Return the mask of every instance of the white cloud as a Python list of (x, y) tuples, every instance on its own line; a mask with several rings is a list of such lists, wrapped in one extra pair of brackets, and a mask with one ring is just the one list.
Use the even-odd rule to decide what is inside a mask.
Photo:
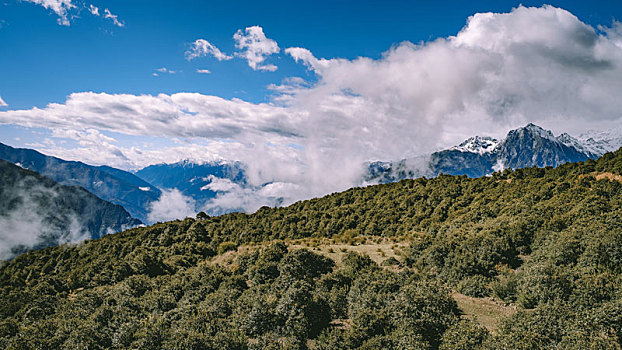
[[(71, 0), (22, 0), (42, 6), (46, 9), (51, 10), (58, 16), (58, 23), (65, 26), (70, 26), (71, 22), (70, 19), (71, 11), (78, 9), (78, 6)], [(124, 23), (118, 20), (118, 16), (111, 13), (109, 9), (104, 9), (104, 18), (111, 19), (114, 25), (119, 27), (123, 27)], [(98, 7), (97, 7), (90, 3), (86, 9), (94, 16), (99, 16), (101, 15)]]
[(245, 186), (235, 183), (228, 179), (218, 178), (214, 176), (210, 176), (211, 183), (203, 188), (218, 192), (217, 196), (204, 205), (200, 210), (210, 213), (210, 215), (219, 215), (229, 212), (233, 210), (238, 211), (253, 212), (265, 205), (272, 206), (276, 206), (285, 203), (289, 203), (294, 199), (307, 195), (307, 190), (296, 184), (279, 182), (268, 184), (264, 186)]
[(236, 42), (236, 48), (243, 51), (242, 52), (235, 54), (247, 60), (249, 66), (254, 70), (273, 71), (277, 71), (277, 66), (270, 64), (266, 65), (262, 64), (268, 56), (278, 53), (280, 50), (276, 41), (267, 38), (264, 33), (262, 27), (254, 26), (245, 28), (245, 31), (239, 30), (237, 32), (233, 37)]
[(159, 73), (162, 73), (175, 74), (178, 72), (174, 70), (171, 70), (165, 67), (162, 67), (155, 70), (157, 71), (152, 74), (154, 76), (159, 76), (158, 72)]
[(221, 51), (215, 46), (206, 40), (202, 39), (198, 39), (192, 43), (190, 48), (185, 54), (187, 60), (191, 60), (196, 58), (205, 56), (210, 55), (220, 61), (227, 60), (231, 60), (233, 57), (225, 54)]
[(172, 190), (164, 190), (159, 200), (152, 203), (151, 211), (148, 215), (148, 219), (152, 222), (167, 221), (177, 219), (182, 219), (186, 217), (192, 217), (196, 215), (194, 199), (184, 196), (177, 188)]
[[(71, 211), (65, 215), (58, 217), (58, 213), (50, 211), (55, 209), (52, 209), (45, 205), (41, 198), (49, 198), (53, 200), (61, 195), (53, 188), (45, 187), (38, 184), (34, 185), (27, 177), (20, 181), (16, 181), (11, 188), (4, 188), (3, 198), (13, 204), (9, 210), (3, 211), (0, 216), (0, 260), (11, 259), (15, 254), (14, 250), (28, 249), (49, 243), (61, 244), (70, 242), (75, 243), (79, 242), (90, 237), (88, 228), (80, 223), (76, 212)], [(56, 222), (64, 219), (69, 220), (69, 226), (61, 229)]]
[(88, 9), (91, 14), (96, 16), (100, 16), (99, 9), (99, 8), (91, 4), (90, 4)]
[(7, 107), (8, 105), (2, 98), (1, 96), (0, 98), (0, 107)]
[(160, 94), (156, 96), (146, 95), (110, 94), (87, 92), (71, 94), (64, 104), (51, 103), (43, 109), (36, 108), (25, 110), (0, 112), (0, 123), (33, 127), (45, 125), (52, 128), (96, 128), (125, 134), (173, 137), (200, 137), (218, 139), (234, 138), (242, 133), (271, 134), (290, 136), (297, 131), (291, 123), (294, 116), (288, 110), (265, 103), (255, 104), (236, 99), (228, 100), (219, 97), (203, 95), (196, 93), (179, 93), (171, 95)]
[(43, 6), (46, 9), (51, 10), (59, 16), (58, 23), (62, 25), (69, 26), (70, 22), (68, 17), (69, 11), (77, 7), (72, 3), (72, 0), (23, 0), (32, 3)]
[(197, 69), (196, 72), (200, 74), (210, 74), (211, 72), (210, 70), (206, 69)]
[(118, 26), (119, 27), (124, 27), (125, 24), (124, 23), (119, 21), (118, 18), (118, 16), (113, 14), (108, 10), (110, 9), (105, 9), (104, 12), (104, 18), (111, 19), (114, 25)]
[[(254, 103), (193, 93), (146, 95), (74, 93), (62, 104), (54, 103), (42, 108), (0, 112), (0, 123), (80, 131), (84, 142), (77, 149), (49, 143), (41, 145), (51, 154), (132, 168), (160, 162), (172, 162), (187, 158), (198, 160), (228, 159), (240, 161), (248, 166), (249, 186), (232, 188), (218, 197), (211, 205), (223, 207), (239, 201), (246, 208), (254, 208), (262, 202), (271, 203), (284, 196), (284, 203), (345, 189), (359, 182), (363, 163), (368, 160), (392, 160), (415, 156), (458, 144), (467, 137), (479, 134), (501, 137), (507, 130), (532, 122), (551, 129), (557, 134), (565, 131), (576, 134), (586, 129), (602, 129), (617, 125), (622, 121), (622, 59), (621, 30), (616, 26), (596, 30), (562, 9), (547, 6), (540, 8), (520, 7), (507, 14), (478, 14), (470, 18), (466, 26), (455, 36), (416, 45), (406, 42), (394, 46), (377, 59), (363, 57), (355, 59), (318, 59), (308, 49), (290, 48), (285, 52), (308, 67), (318, 76), (315, 84), (294, 77), (269, 87), (276, 95), (271, 103)], [(129, 146), (106, 140), (103, 148), (89, 142), (89, 129), (155, 139), (152, 144)], [(258, 69), (264, 63), (264, 49), (248, 56)], [(267, 183), (283, 190), (276, 193), (261, 193)], [(246, 55), (255, 41), (240, 38)], [(181, 143), (160, 145), (171, 138), (178, 138)], [(210, 53), (210, 48), (196, 52)]]
[(285, 49), (285, 53), (291, 56), (295, 59), (296, 62), (301, 62), (311, 69), (319, 72), (322, 68), (327, 68), (332, 60), (320, 59), (315, 58), (313, 54), (308, 49), (297, 47), (293, 47)]

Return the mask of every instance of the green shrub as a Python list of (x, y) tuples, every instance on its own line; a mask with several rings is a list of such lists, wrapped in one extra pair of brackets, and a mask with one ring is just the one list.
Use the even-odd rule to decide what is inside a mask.
[(228, 241), (226, 241), (219, 244), (217, 250), (218, 255), (223, 254), (229, 251), (232, 251), (237, 249), (237, 244), (234, 242)]
[(491, 279), (480, 275), (474, 275), (466, 278), (459, 282), (457, 289), (462, 294), (473, 297), (477, 297), (479, 298), (489, 296), (491, 293)]

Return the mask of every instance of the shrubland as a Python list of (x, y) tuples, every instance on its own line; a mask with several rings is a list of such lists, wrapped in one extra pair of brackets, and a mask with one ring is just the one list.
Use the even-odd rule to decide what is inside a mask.
[[(282, 208), (263, 208), (251, 215), (238, 213), (214, 217), (204, 215), (135, 229), (74, 245), (67, 245), (28, 252), (0, 266), (0, 346), (7, 349), (38, 348), (93, 349), (104, 348), (211, 349), (457, 349), (620, 348), (622, 341), (622, 149), (593, 161), (563, 165), (557, 168), (531, 168), (498, 172), (489, 177), (475, 179), (446, 175), (354, 189)], [(509, 305), (517, 309), (494, 329), (483, 327), (476, 317), (464, 318), (451, 293)], [(406, 246), (389, 263), (379, 265), (367, 256), (341, 247), (391, 241)], [(313, 250), (314, 243), (328, 240), (335, 245), (324, 253)], [(230, 264), (219, 263), (223, 254), (231, 254)], [(328, 258), (340, 252), (339, 259)], [(310, 247), (301, 249), (301, 241)]]

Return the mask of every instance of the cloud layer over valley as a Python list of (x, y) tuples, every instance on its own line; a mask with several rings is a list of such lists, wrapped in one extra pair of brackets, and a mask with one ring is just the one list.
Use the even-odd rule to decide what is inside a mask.
[[(308, 81), (296, 76), (272, 86), (271, 102), (255, 103), (194, 93), (139, 95), (80, 92), (71, 94), (64, 103), (54, 103), (40, 109), (0, 111), (0, 123), (50, 129), (52, 136), (35, 148), (62, 158), (133, 169), (156, 163), (190, 159), (195, 161), (234, 160), (246, 164), (249, 188), (233, 184), (209, 205), (216, 207), (237, 204), (250, 211), (264, 204), (275, 204), (276, 198), (285, 198), (284, 204), (300, 199), (346, 189), (360, 181), (364, 161), (398, 159), (421, 155), (455, 145), (472, 135), (500, 136), (512, 128), (533, 122), (558, 133), (563, 131), (572, 133), (595, 128), (606, 129), (622, 122), (622, 27), (621, 23), (596, 28), (589, 26), (567, 11), (550, 6), (539, 8), (518, 7), (510, 13), (480, 13), (469, 18), (465, 27), (454, 36), (423, 43), (404, 42), (394, 45), (378, 59), (360, 57), (352, 60), (337, 58), (319, 58), (306, 48), (294, 47), (280, 49), (276, 39), (267, 39), (261, 27), (250, 27), (236, 34), (237, 47), (243, 51), (235, 55), (245, 59), (254, 70), (274, 71), (278, 67), (264, 62), (266, 57), (277, 54), (305, 65), (313, 78)], [(233, 59), (205, 40), (196, 40), (187, 54), (188, 60), (210, 54), (223, 61)], [(121, 144), (118, 139), (126, 136), (147, 138), (143, 146)], [(72, 140), (72, 148), (63, 144), (62, 140)], [(228, 185), (214, 182), (213, 187)]]

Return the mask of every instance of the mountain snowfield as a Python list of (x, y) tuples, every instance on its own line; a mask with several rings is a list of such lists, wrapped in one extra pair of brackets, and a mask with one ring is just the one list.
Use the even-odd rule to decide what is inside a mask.
[(578, 140), (581, 146), (585, 149), (596, 154), (603, 154), (607, 152), (612, 152), (622, 147), (622, 127), (616, 128), (604, 131), (593, 131), (595, 130), (588, 131), (579, 135)]

